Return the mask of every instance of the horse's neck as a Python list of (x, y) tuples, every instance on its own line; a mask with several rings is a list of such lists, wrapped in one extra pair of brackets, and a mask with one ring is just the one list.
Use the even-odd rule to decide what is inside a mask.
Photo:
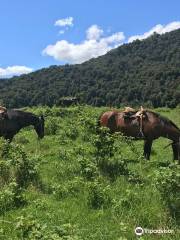
[(171, 139), (171, 140), (176, 142), (179, 141), (180, 141), (180, 130), (176, 128), (172, 125), (173, 126), (166, 126), (165, 137)]
[[(167, 121), (166, 121), (160, 116), (159, 116), (152, 112), (148, 111), (147, 110), (148, 117), (151, 123), (151, 120), (154, 125), (158, 125), (160, 130), (159, 131), (157, 134), (157, 137), (159, 133), (159, 138), (161, 136), (169, 139), (176, 142), (179, 141), (180, 137), (180, 130), (167, 119)], [(158, 132), (158, 128), (156, 131)]]
[(21, 128), (26, 127), (31, 125), (35, 126), (36, 122), (37, 124), (37, 118), (33, 115), (29, 115), (31, 116), (28, 115), (26, 116), (22, 117), (24, 118), (19, 118), (19, 123)]

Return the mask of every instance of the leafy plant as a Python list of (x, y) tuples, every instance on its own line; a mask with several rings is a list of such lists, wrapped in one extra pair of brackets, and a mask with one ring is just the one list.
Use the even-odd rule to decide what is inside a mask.
[(22, 205), (26, 202), (23, 193), (23, 189), (19, 188), (19, 187), (15, 181), (12, 181), (12, 182), (7, 185), (6, 185), (1, 189), (0, 194), (0, 214), (1, 214), (12, 208), (21, 206)]
[(88, 159), (84, 157), (83, 158), (79, 158), (78, 163), (79, 161), (80, 166), (80, 170), (82, 175), (83, 176), (88, 180), (92, 180), (96, 178), (99, 174), (97, 165), (96, 165), (95, 161)]
[(75, 233), (75, 226), (71, 225), (70, 223), (62, 224), (61, 226), (57, 226), (55, 227), (51, 230), (49, 230), (47, 225), (39, 222), (31, 215), (27, 216), (21, 216), (17, 218), (16, 228), (17, 232), (17, 237), (21, 239), (34, 240), (42, 239), (43, 240), (65, 240), (69, 239), (74, 240), (80, 240), (80, 239)]
[(45, 126), (45, 134), (48, 135), (56, 135), (56, 134), (60, 127), (58, 122), (56, 118), (52, 117), (48, 117), (45, 122), (46, 123)]
[(76, 177), (76, 178), (63, 184), (57, 184), (53, 185), (53, 194), (57, 200), (60, 200), (68, 196), (76, 196), (79, 191), (80, 191), (81, 187), (82, 185), (83, 187), (83, 183), (81, 179)]
[(92, 208), (96, 209), (105, 208), (109, 207), (111, 204), (112, 200), (110, 196), (110, 187), (109, 185), (105, 186), (101, 183), (97, 181), (96, 181), (89, 183), (88, 192), (89, 192), (88, 199), (88, 205)]
[(115, 137), (114, 137), (115, 135), (110, 134), (110, 132), (108, 128), (102, 127), (99, 130), (99, 134), (97, 134), (93, 141), (96, 148), (95, 152), (95, 156), (98, 158), (109, 158), (113, 156), (115, 151), (114, 145)]
[(157, 188), (160, 192), (163, 200), (167, 205), (173, 217), (175, 217), (180, 223), (180, 168), (178, 165), (174, 164), (173, 164), (168, 167), (164, 168), (160, 168), (160, 170), (158, 171), (156, 171), (156, 186)]

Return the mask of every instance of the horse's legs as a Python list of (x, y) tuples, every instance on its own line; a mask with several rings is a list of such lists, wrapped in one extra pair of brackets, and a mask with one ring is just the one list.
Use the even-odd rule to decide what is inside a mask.
[(178, 156), (177, 157), (179, 166), (180, 164), (180, 139), (177, 145), (177, 154)]
[(179, 144), (180, 143), (175, 142), (172, 144), (173, 156), (174, 160), (179, 160), (180, 163), (180, 154), (179, 147), (180, 149)]
[(148, 161), (150, 158), (152, 144), (152, 140), (145, 140), (144, 143), (144, 156)]

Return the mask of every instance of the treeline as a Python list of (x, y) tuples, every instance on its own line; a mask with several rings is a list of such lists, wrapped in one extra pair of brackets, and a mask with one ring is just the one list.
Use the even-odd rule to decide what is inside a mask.
[(157, 107), (165, 106), (174, 107), (180, 103), (180, 29), (172, 32), (161, 35), (156, 34), (145, 40), (141, 41), (137, 40), (132, 43), (123, 45), (109, 52), (105, 55), (88, 61), (82, 64), (58, 66), (53, 66), (39, 70), (35, 72), (6, 80), (0, 80), (0, 86), (1, 92), (0, 99), (0, 103), (10, 107), (18, 107), (38, 105), (47, 105), (51, 106), (55, 104), (59, 105), (59, 100), (65, 96), (74, 96), (79, 98), (81, 103), (85, 103), (97, 106), (106, 105), (110, 106), (131, 105), (138, 105), (143, 104), (148, 106)]

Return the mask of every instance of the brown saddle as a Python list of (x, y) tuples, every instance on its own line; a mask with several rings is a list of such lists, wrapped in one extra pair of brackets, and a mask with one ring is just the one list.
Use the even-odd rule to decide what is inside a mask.
[(123, 112), (124, 114), (124, 118), (128, 118), (133, 119), (137, 118), (138, 119), (145, 119), (147, 117), (146, 112), (146, 110), (141, 106), (139, 110), (136, 110), (130, 107), (125, 107), (125, 108)]
[(124, 111), (123, 109), (124, 116), (123, 114), (124, 119), (130, 119), (131, 117), (131, 119), (135, 117), (135, 114), (138, 112), (136, 110), (130, 107), (125, 107)]
[(139, 129), (140, 137), (144, 137), (143, 128), (143, 122), (146, 118), (147, 120), (147, 117), (146, 110), (141, 106), (139, 110), (138, 111), (130, 107), (125, 107), (125, 110), (123, 111), (124, 115), (125, 116), (123, 116), (125, 120), (130, 120), (137, 119), (139, 123)]

